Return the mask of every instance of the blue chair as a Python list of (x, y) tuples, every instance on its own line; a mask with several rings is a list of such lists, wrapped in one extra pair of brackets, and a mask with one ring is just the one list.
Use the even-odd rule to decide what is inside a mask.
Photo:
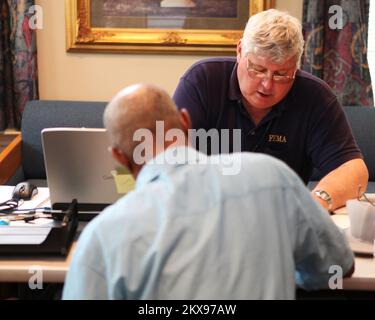
[(102, 116), (107, 103), (103, 102), (64, 101), (63, 101), (34, 100), (27, 103), (23, 113), (21, 127), (22, 140), (21, 147), (21, 161), (16, 172), (9, 173), (9, 180), (5, 183), (9, 185), (14, 185), (21, 181), (29, 180), (38, 186), (47, 186), (41, 138), (41, 132), (43, 128), (60, 127), (80, 127), (103, 128)]
[[(364, 157), (365, 162), (369, 171), (369, 183), (366, 192), (371, 193), (375, 193), (375, 107), (368, 107), (348, 106), (343, 108), (352, 130), (354, 137)], [(313, 189), (317, 183), (323, 176), (319, 171), (315, 169), (311, 181), (308, 185), (310, 189)]]

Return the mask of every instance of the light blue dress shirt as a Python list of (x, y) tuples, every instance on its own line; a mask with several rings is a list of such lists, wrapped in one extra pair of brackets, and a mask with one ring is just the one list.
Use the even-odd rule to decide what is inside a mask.
[[(296, 284), (306, 289), (328, 287), (331, 266), (341, 266), (344, 274), (350, 269), (354, 261), (353, 254), (346, 241), (329, 216), (312, 198), (309, 192), (294, 172), (279, 160), (261, 154), (247, 153), (207, 157), (191, 148), (181, 147), (167, 150), (142, 168), (136, 182), (136, 189), (106, 209), (85, 228), (80, 238), (67, 276), (63, 293), (63, 299), (294, 299)], [(223, 166), (240, 166), (240, 173), (233, 175), (223, 174)], [(174, 164), (162, 164), (167, 155), (174, 155), (178, 161)]]

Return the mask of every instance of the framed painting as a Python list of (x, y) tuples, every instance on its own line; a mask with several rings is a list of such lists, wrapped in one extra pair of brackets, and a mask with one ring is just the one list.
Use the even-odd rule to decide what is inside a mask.
[(251, 15), (274, 6), (274, 0), (66, 0), (67, 51), (85, 51), (141, 53), (177, 53), (212, 54), (216, 55), (234, 53), (238, 40), (242, 37), (242, 33), (248, 19)]

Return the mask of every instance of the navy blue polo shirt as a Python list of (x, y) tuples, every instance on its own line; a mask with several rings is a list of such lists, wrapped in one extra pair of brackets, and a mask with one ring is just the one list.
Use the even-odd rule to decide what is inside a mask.
[[(287, 163), (302, 179), (306, 183), (310, 180), (314, 166), (324, 175), (350, 160), (363, 157), (353, 137), (352, 132), (342, 108), (334, 94), (326, 83), (318, 78), (300, 70), (296, 74), (296, 79), (291, 89), (285, 98), (275, 106), (259, 124), (255, 125), (241, 102), (241, 92), (238, 84), (236, 59), (228, 57), (205, 59), (194, 64), (181, 78), (173, 98), (179, 109), (185, 108), (189, 111), (194, 129), (241, 129), (241, 151), (259, 152), (269, 154)], [(233, 149), (231, 138), (229, 151)]]

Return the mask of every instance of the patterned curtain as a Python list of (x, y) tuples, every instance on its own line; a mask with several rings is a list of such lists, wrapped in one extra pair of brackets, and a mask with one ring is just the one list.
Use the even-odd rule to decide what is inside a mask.
[(27, 101), (38, 98), (37, 60), (36, 43), (36, 37), (35, 30), (30, 29), (29, 20), (33, 17), (29, 11), (30, 7), (34, 5), (34, 0), (0, 0), (0, 130), (8, 128), (20, 128), (21, 116), (25, 105)]
[[(303, 19), (304, 36), (306, 41), (304, 58), (302, 64), (303, 69), (325, 80), (335, 92), (341, 104), (345, 106), (374, 106), (370, 74), (367, 59), (367, 38), (369, 11), (370, 0), (304, 0)], [(341, 20), (340, 13), (343, 12)]]

